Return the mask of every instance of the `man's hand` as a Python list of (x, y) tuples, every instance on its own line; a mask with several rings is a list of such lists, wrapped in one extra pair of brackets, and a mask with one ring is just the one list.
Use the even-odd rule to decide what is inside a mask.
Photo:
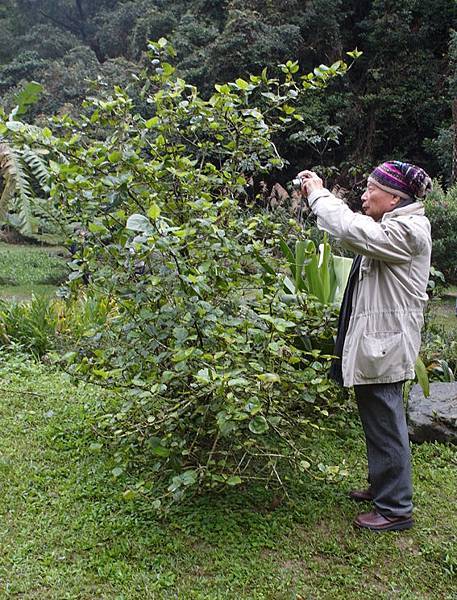
[(314, 191), (323, 189), (323, 181), (314, 171), (304, 170), (296, 176), (302, 180), (302, 185), (301, 190), (302, 194), (308, 196)]

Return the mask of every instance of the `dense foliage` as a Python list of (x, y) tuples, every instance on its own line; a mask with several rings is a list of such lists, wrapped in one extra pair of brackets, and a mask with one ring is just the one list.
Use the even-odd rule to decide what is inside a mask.
[[(292, 130), (304, 119), (300, 111), (302, 96), (324, 88), (328, 81), (347, 72), (347, 65), (340, 61), (304, 76), (298, 76), (298, 65), (290, 61), (282, 65), (280, 78), (269, 77), (266, 69), (260, 75), (217, 86), (214, 94), (206, 101), (195, 88), (176, 75), (172, 63), (175, 51), (164, 38), (152, 46), (150, 75), (145, 71), (142, 83), (150, 113), (145, 117), (135, 112), (132, 100), (121, 88), (95, 97), (86, 104), (87, 115), (77, 121), (66, 117), (54, 120), (53, 131), (7, 122), (2, 129), (17, 145), (26, 142), (49, 152), (53, 200), (67, 220), (77, 224), (78, 243), (70, 277), (76, 295), (85, 283), (88, 295), (104, 295), (113, 312), (89, 331), (80, 346), (65, 356), (70, 372), (110, 388), (121, 400), (115, 411), (102, 416), (100, 426), (118, 443), (116, 475), (139, 458), (155, 472), (152, 482), (140, 482), (136, 491), (157, 493), (160, 480), (164, 497), (179, 498), (188, 488), (215, 488), (254, 479), (282, 484), (284, 462), (304, 471), (311, 465), (300, 449), (300, 439), (307, 436), (333, 395), (326, 374), (336, 311), (309, 295), (298, 293), (291, 304), (284, 294), (285, 275), (274, 251), (280, 236), (298, 236), (297, 221), (276, 222), (269, 212), (259, 211), (250, 191), (250, 179), (285, 165), (274, 141), (282, 131)], [(266, 276), (258, 261), (274, 265), (273, 275)], [(267, 108), (259, 109), (259, 99)]]
[[(99, 428), (115, 444), (116, 476), (140, 459), (154, 475), (140, 481), (132, 493), (153, 493), (158, 507), (163, 498), (179, 499), (187, 490), (234, 486), (251, 479), (283, 485), (284, 463), (305, 472), (311, 465), (299, 446), (331, 399), (330, 385), (325, 378), (335, 323), (335, 307), (325, 304), (338, 290), (333, 269), (310, 285), (318, 259), (313, 241), (300, 239), (296, 221), (279, 220), (257, 210), (261, 180), (285, 178), (300, 164), (317, 162), (325, 179), (356, 183), (372, 162), (391, 154), (425, 164), (426, 158), (417, 133), (441, 159), (446, 153), (441, 142), (449, 115), (449, 91), (435, 92), (432, 112), (430, 90), (437, 88), (446, 65), (443, 53), (455, 11), (444, 2), (440, 12), (413, 1), (394, 9), (379, 1), (366, 6), (340, 2), (282, 3), (280, 9), (257, 2), (192, 2), (193, 13), (186, 2), (59, 2), (16, 0), (0, 16), (0, 26), (17, 28), (15, 43), (1, 45), (0, 86), (5, 92), (1, 126), (0, 165), (5, 181), (0, 209), (15, 200), (11, 214), (25, 231), (31, 231), (33, 219), (28, 203), (39, 187), (52, 196), (48, 214), (65, 218), (73, 226), (72, 301), (67, 312), (60, 305), (2, 306), (2, 343), (28, 344), (37, 355), (48, 351), (67, 320), (82, 323), (69, 308), (76, 305), (83, 285), (96, 310), (103, 297), (100, 315), (78, 330), (81, 343), (65, 356), (66, 369), (110, 389), (119, 402), (100, 418)], [(15, 86), (24, 78), (40, 79), (43, 94), (30, 115), (40, 127), (15, 120), (24, 115)], [(344, 79), (335, 77), (348, 71), (340, 58), (346, 46), (355, 42), (366, 48), (363, 58)], [(177, 42), (179, 56), (164, 38), (149, 47), (154, 55), (145, 57), (147, 38), (168, 31)], [(324, 54), (333, 62), (299, 78), (298, 71)], [(444, 255), (454, 243), (452, 234), (445, 228), (433, 256)], [(432, 222), (441, 229), (442, 208), (431, 200), (428, 207)], [(277, 247), (283, 250), (294, 279), (287, 278)], [(418, 67), (405, 77), (399, 73), (409, 59)], [(43, 127), (46, 114), (60, 110), (51, 125)], [(261, 69), (263, 62), (282, 60), (282, 65)], [(452, 278), (450, 265), (436, 264)], [(326, 251), (323, 266), (333, 265)], [(424, 121), (421, 110), (434, 115)], [(44, 35), (50, 44), (37, 45)], [(261, 75), (245, 76), (250, 68)], [(42, 338), (34, 329), (41, 322)], [(233, 83), (215, 83), (232, 77)], [(89, 89), (93, 97), (82, 102)], [(431, 141), (440, 126), (440, 138)]]
[[(364, 52), (363, 58), (345, 80), (332, 86), (328, 93), (303, 100), (303, 134), (281, 139), (281, 152), (292, 163), (292, 172), (299, 166), (321, 165), (321, 173), (347, 186), (359, 181), (372, 164), (387, 158), (407, 159), (427, 167), (433, 174), (449, 179), (451, 106), (455, 93), (453, 28), (456, 24), (457, 4), (448, 0), (409, 0), (399, 3), (386, 1), (325, 0), (268, 2), (257, 0), (33, 0), (5, 0), (0, 8), (0, 93), (8, 111), (12, 105), (12, 97), (22, 81), (36, 79), (44, 85), (43, 96), (31, 115), (35, 120), (59, 111), (75, 114), (90, 87), (87, 79), (101, 78), (110, 84), (126, 85), (143, 67), (147, 41), (166, 34), (178, 50), (178, 71), (188, 81), (197, 85), (209, 98), (216, 84), (258, 71), (266, 65), (275, 68), (278, 63), (296, 59), (303, 70), (311, 70), (317, 63), (333, 63), (347, 50), (357, 47)], [(147, 109), (136, 95), (135, 102), (143, 112)]]
[(457, 187), (453, 186), (446, 192), (435, 182), (435, 187), (432, 193), (427, 197), (426, 204), (426, 213), (431, 223), (432, 231), (432, 264), (443, 273), (447, 282), (453, 284), (457, 283), (457, 266), (455, 258), (457, 255)]

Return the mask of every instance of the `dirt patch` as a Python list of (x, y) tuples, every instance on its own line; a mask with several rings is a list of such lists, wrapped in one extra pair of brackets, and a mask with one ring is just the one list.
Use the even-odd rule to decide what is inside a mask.
[(15, 285), (15, 281), (11, 279), (3, 277), (0, 277), (0, 285), (7, 286), (13, 286)]
[(23, 235), (17, 231), (8, 228), (0, 229), (0, 241), (10, 244), (19, 244), (36, 245), (40, 245), (40, 242), (39, 242), (33, 238), (29, 237)]
[(395, 546), (403, 552), (406, 552), (412, 555), (417, 556), (421, 554), (420, 550), (416, 543), (412, 538), (405, 536), (399, 536), (394, 540)]
[(308, 570), (307, 569), (307, 565), (305, 561), (304, 560), (296, 559), (289, 559), (280, 563), (280, 567), (286, 570), (294, 572), (301, 571), (299, 572), (303, 573)]

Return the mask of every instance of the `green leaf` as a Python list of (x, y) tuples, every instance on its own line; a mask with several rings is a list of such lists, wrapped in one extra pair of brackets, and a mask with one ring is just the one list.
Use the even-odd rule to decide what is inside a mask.
[(235, 82), (238, 88), (245, 90), (249, 89), (250, 85), (248, 82), (241, 78), (237, 78)]
[(189, 486), (195, 484), (197, 480), (197, 472), (194, 470), (185, 470), (181, 476), (181, 479), (184, 486)]
[(170, 450), (162, 445), (159, 444), (151, 448), (153, 454), (162, 458), (166, 458), (171, 455), (170, 454)]
[(128, 219), (126, 224), (126, 228), (130, 230), (140, 232), (149, 232), (153, 230), (152, 226), (148, 218), (141, 214), (132, 214)]
[(294, 298), (296, 298), (296, 294), (297, 290), (295, 284), (290, 278), (286, 276), (284, 279), (284, 284), (285, 288), (289, 291)]
[(40, 96), (43, 89), (42, 85), (34, 81), (33, 81), (26, 84), (22, 90), (14, 97), (13, 101), (16, 105), (15, 117), (22, 116), (27, 112), (28, 107), (34, 104), (38, 101)]
[(259, 435), (264, 433), (269, 430), (269, 426), (267, 420), (262, 415), (258, 415), (249, 422), (249, 429), (253, 434)]
[(360, 52), (357, 48), (352, 51), (350, 51), (346, 52), (347, 55), (355, 59), (359, 58), (363, 53), (361, 50)]
[(226, 484), (230, 486), (233, 486), (240, 485), (242, 482), (241, 478), (238, 476), (231, 476), (226, 480)]
[(285, 240), (281, 238), (279, 241), (280, 247), (285, 257), (288, 261), (291, 272), (294, 280), (296, 279), (296, 262), (295, 257), (292, 251), (289, 247)]
[(219, 84), (215, 84), (215, 88), (220, 94), (224, 94), (225, 95), (230, 93), (230, 89), (228, 85), (226, 84), (221, 85)]
[(425, 397), (429, 397), (430, 393), (430, 388), (428, 374), (424, 363), (420, 357), (418, 357), (415, 364), (415, 371), (418, 382), (422, 389)]
[(89, 231), (93, 233), (105, 233), (108, 231), (106, 227), (106, 226), (95, 223), (90, 223), (88, 227)]
[(303, 291), (305, 288), (305, 284), (303, 278), (303, 268), (306, 256), (306, 241), (298, 240), (295, 245), (295, 259), (296, 263), (295, 268), (296, 269), (295, 276), (295, 291)]
[(138, 495), (138, 493), (133, 490), (129, 489), (128, 489), (124, 491), (122, 495), (123, 499), (127, 501), (133, 501)]
[(331, 270), (333, 266), (333, 261), (331, 261), (331, 249), (327, 239), (327, 234), (325, 234), (324, 239), (319, 248), (319, 274), (321, 282), (322, 297), (321, 301), (327, 304), (332, 301), (331, 294)]
[(118, 151), (114, 151), (108, 155), (108, 158), (109, 162), (114, 163), (118, 163), (122, 158), (122, 152)]
[(306, 285), (309, 293), (315, 296), (320, 300), (322, 296), (321, 282), (319, 276), (318, 265), (319, 262), (314, 243), (311, 240), (307, 241), (306, 249), (307, 259), (305, 265), (306, 281)]
[(332, 301), (339, 305), (341, 304), (350, 271), (352, 267), (353, 259), (348, 257), (337, 256), (333, 255), (333, 268), (335, 276), (335, 287), (336, 287), (334, 296)]
[(147, 129), (150, 129), (156, 126), (159, 123), (159, 119), (156, 115), (145, 122), (145, 125)]
[(282, 108), (282, 110), (285, 114), (290, 115), (294, 113), (295, 112), (295, 108), (289, 105), (283, 105)]
[(259, 263), (269, 275), (276, 276), (276, 271), (273, 267), (269, 265), (267, 261), (266, 261), (256, 250), (255, 255), (256, 258)]
[(274, 373), (264, 373), (257, 375), (258, 379), (263, 382), (269, 383), (273, 383), (280, 382), (280, 377), (278, 374)]
[(147, 212), (148, 216), (153, 220), (155, 220), (159, 217), (161, 213), (161, 209), (160, 208), (157, 204), (153, 203), (152, 203), (149, 208)]
[(162, 65), (163, 71), (165, 76), (168, 77), (174, 73), (176, 69), (175, 68), (174, 66), (167, 62), (163, 62)]

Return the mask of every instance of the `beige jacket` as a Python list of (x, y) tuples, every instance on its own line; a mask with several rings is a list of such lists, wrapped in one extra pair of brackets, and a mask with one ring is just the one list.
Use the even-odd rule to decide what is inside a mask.
[(426, 289), (429, 276), (431, 249), (430, 223), (425, 216), (422, 203), (417, 202), (384, 214), (380, 222), (374, 221), (371, 217), (351, 211), (342, 200), (325, 189), (314, 191), (308, 199), (311, 209), (317, 216), (318, 227), (342, 242), (345, 247), (363, 256), (358, 281), (354, 290), (351, 318), (343, 349), (342, 362), (343, 381), (345, 386), (395, 382), (414, 378), (414, 367), (420, 348), (424, 309), (428, 299)]

